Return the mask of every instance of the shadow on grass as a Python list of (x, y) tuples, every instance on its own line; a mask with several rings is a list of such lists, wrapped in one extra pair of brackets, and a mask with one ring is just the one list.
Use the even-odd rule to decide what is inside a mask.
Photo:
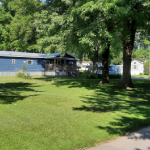
[(28, 97), (31, 96), (36, 96), (38, 95), (34, 95), (22, 96), (21, 93), (24, 92), (37, 92), (31, 87), (36, 87), (32, 85), (34, 84), (26, 83), (18, 82), (20, 83), (4, 83), (2, 84), (1, 82), (0, 87), (0, 104), (10, 104), (19, 100), (23, 100)]
[[(117, 80), (110, 80), (111, 83), (107, 85), (108, 84), (99, 84), (100, 80), (96, 79), (92, 79), (88, 80), (84, 78), (80, 77), (70, 77), (72, 78), (64, 77), (46, 77), (46, 79), (50, 78), (54, 81), (53, 85), (59, 86), (68, 85), (68, 88), (83, 88), (83, 87), (89, 90), (94, 90), (94, 94), (92, 95), (86, 95), (82, 97), (83, 101), (83, 105), (78, 107), (73, 107), (74, 112), (75, 111), (86, 111), (98, 113), (109, 112), (115, 112), (113, 113), (119, 112), (119, 119), (117, 118), (112, 118), (116, 121), (110, 122), (109, 121), (110, 126), (97, 126), (97, 128), (105, 130), (110, 134), (114, 134), (123, 135), (140, 128), (150, 125), (150, 81), (148, 80), (133, 80), (134, 85), (136, 88), (130, 90), (126, 90), (121, 88), (121, 83), (118, 83), (122, 80), (121, 79)], [(141, 138), (149, 138), (149, 136), (141, 135)]]
[[(56, 84), (54, 85), (59, 86), (68, 85), (69, 88), (81, 88), (83, 87), (88, 89), (89, 90), (95, 90), (94, 95), (86, 95), (82, 97), (83, 101), (83, 105), (79, 107), (73, 107), (73, 110), (78, 111), (87, 111), (99, 113), (106, 112), (114, 112), (114, 113), (118, 111), (124, 114), (120, 117), (119, 115), (120, 119), (115, 119), (115, 121), (114, 122), (110, 122), (110, 126), (96, 126), (100, 129), (106, 130), (110, 134), (114, 134), (123, 135), (130, 132), (143, 127), (146, 126), (150, 125), (150, 81), (146, 80), (133, 80), (133, 82), (136, 88), (129, 90), (121, 89), (121, 83), (117, 83), (113, 82), (108, 85), (106, 84), (99, 84), (99, 80), (89, 80), (77, 78), (72, 78), (69, 80), (65, 80), (57, 78)], [(120, 80), (115, 80), (118, 81), (122, 81)], [(145, 137), (143, 134), (143, 138)]]
[[(127, 90), (119, 88), (119, 84), (101, 85), (96, 89), (94, 95), (86, 95), (82, 98), (84, 99), (83, 102), (85, 104), (79, 107), (74, 107), (73, 110), (78, 111), (87, 111), (99, 113), (106, 112), (121, 112), (119, 116), (119, 120), (118, 118), (114, 118), (115, 121), (111, 122), (109, 122), (110, 126), (96, 126), (100, 129), (106, 130), (109, 134), (114, 134), (123, 135), (140, 128), (150, 125), (150, 81), (141, 80), (133, 80), (134, 84), (136, 88), (132, 90)], [(147, 138), (150, 139), (150, 130), (148, 134), (147, 132), (147, 137), (146, 135), (142, 135), (139, 137), (143, 139)]]

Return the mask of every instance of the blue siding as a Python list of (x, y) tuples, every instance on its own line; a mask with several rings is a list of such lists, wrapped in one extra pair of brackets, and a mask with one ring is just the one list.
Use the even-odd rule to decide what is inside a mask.
[[(27, 69), (27, 71), (36, 72), (43, 71), (45, 70), (44, 59), (38, 58), (23, 58), (7, 57), (0, 57), (0, 71), (15, 71), (15, 69), (23, 70), (22, 69), (22, 65), (26, 65)], [(32, 65), (28, 65), (27, 62), (27, 60), (32, 60), (33, 62), (33, 64)], [(15, 64), (12, 64), (12, 59), (15, 59)]]

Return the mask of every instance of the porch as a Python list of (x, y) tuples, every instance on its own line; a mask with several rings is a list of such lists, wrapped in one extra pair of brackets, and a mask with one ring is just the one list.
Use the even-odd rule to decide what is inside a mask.
[(45, 62), (45, 72), (76, 72), (77, 68), (76, 67), (76, 61), (73, 59), (55, 58), (53, 59), (46, 59)]

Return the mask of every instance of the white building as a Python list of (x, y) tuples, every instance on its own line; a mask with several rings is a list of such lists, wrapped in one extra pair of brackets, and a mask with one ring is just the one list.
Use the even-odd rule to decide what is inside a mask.
[(133, 60), (131, 63), (131, 75), (139, 75), (140, 73), (144, 74), (144, 63), (140, 61), (136, 60)]
[[(144, 63), (140, 61), (136, 60), (133, 60), (131, 63), (131, 75), (139, 75), (140, 73), (144, 74)], [(120, 73), (123, 74), (123, 65), (117, 65), (120, 69)]]

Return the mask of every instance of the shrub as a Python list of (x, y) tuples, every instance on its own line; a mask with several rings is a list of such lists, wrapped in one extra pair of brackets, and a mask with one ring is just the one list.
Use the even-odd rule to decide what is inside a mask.
[(26, 65), (22, 65), (22, 69), (24, 73), (25, 71), (26, 73), (27, 69)]
[(97, 74), (89, 74), (85, 77), (88, 79), (97, 79)]
[(110, 74), (109, 77), (110, 79), (114, 79), (121, 78), (121, 75), (119, 74)]
[(31, 78), (28, 74), (28, 72), (26, 76), (25, 74), (26, 70), (27, 70), (26, 65), (22, 65), (22, 70), (18, 70), (18, 74), (16, 76), (19, 78), (27, 79), (31, 79)]
[(147, 61), (144, 65), (144, 75), (149, 75), (149, 63)]
[(25, 73), (18, 73), (16, 76), (16, 77), (26, 79), (31, 79), (31, 76), (26, 76)]
[(97, 74), (98, 79), (102, 79), (102, 74)]
[(139, 73), (139, 75), (143, 75), (143, 73)]

